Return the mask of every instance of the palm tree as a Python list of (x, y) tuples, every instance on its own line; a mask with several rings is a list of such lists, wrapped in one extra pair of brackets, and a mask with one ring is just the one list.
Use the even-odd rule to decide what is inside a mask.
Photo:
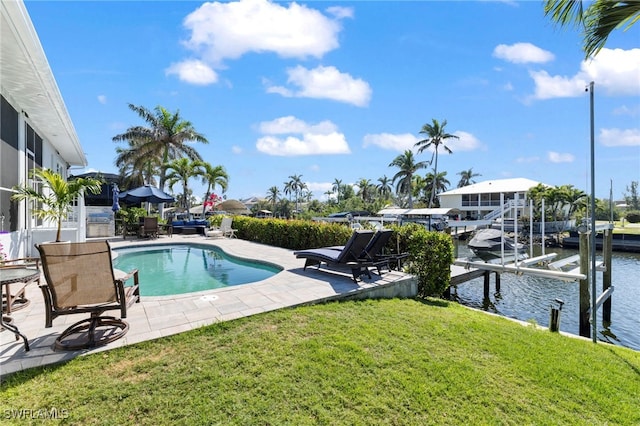
[(96, 194), (100, 194), (102, 181), (95, 178), (78, 178), (68, 181), (58, 173), (48, 169), (41, 169), (35, 168), (30, 172), (30, 176), (41, 185), (40, 190), (36, 190), (30, 185), (14, 186), (15, 194), (10, 198), (15, 201), (29, 200), (34, 206), (31, 214), (41, 219), (54, 221), (56, 225), (56, 243), (61, 241), (62, 220), (67, 216), (72, 209), (72, 203), (86, 191)]
[(391, 180), (384, 175), (383, 176), (383, 177), (377, 179), (379, 183), (376, 187), (377, 190), (380, 195), (385, 199), (389, 198), (390, 195), (392, 190), (391, 184)]
[[(418, 153), (422, 153), (426, 149), (432, 147), (433, 151), (432, 158), (430, 164), (434, 164), (434, 175), (437, 175), (438, 155), (438, 150), (440, 146), (446, 151), (451, 154), (452, 150), (445, 145), (446, 139), (458, 139), (458, 136), (446, 133), (445, 128), (447, 121), (443, 120), (441, 124), (435, 119), (432, 119), (432, 124), (428, 123), (424, 125), (419, 133), (427, 135), (426, 139), (416, 142), (415, 146), (419, 148)], [(434, 195), (436, 192), (435, 186), (432, 189), (428, 207), (431, 208), (433, 203)]]
[(408, 195), (408, 202), (409, 208), (413, 208), (412, 187), (413, 175), (418, 170), (427, 167), (428, 163), (423, 161), (416, 163), (414, 155), (411, 150), (405, 150), (404, 154), (398, 155), (389, 165), (389, 167), (398, 167), (400, 170), (396, 173), (392, 179), (393, 184), (397, 181), (396, 187), (396, 191), (399, 195), (404, 194)]
[(129, 108), (136, 112), (150, 127), (138, 126), (130, 127), (126, 132), (113, 137), (114, 142), (128, 141), (131, 147), (135, 148), (129, 155), (137, 158), (131, 162), (137, 165), (153, 159), (159, 166), (159, 187), (163, 189), (168, 178), (167, 173), (168, 164), (173, 160), (185, 157), (193, 161), (201, 161), (201, 155), (187, 143), (193, 141), (205, 143), (209, 141), (201, 134), (196, 132), (191, 122), (182, 119), (179, 112), (171, 113), (161, 106), (157, 106), (153, 112), (142, 106), (128, 104)]
[(285, 191), (288, 187), (289, 190), (295, 194), (295, 209), (297, 213), (298, 211), (299, 195), (302, 190), (306, 188), (306, 184), (301, 181), (302, 175), (293, 175), (289, 177), (290, 181), (285, 184)]
[(124, 188), (135, 188), (147, 184), (156, 186), (155, 175), (159, 169), (160, 160), (156, 157), (149, 155), (144, 155), (144, 151), (140, 147), (140, 143), (130, 139), (128, 148), (116, 147), (116, 151), (117, 155), (114, 163), (118, 168), (122, 183)]
[[(446, 191), (450, 183), (446, 178), (447, 172), (434, 173), (428, 173), (425, 178), (426, 185), (431, 188), (431, 191), (436, 191), (430, 193), (430, 200), (433, 200), (438, 193)], [(439, 201), (437, 204), (439, 205)]]
[(192, 161), (187, 158), (181, 158), (172, 161), (166, 165), (167, 175), (167, 182), (171, 191), (176, 183), (181, 183), (183, 187), (183, 195), (182, 200), (183, 206), (189, 215), (190, 202), (189, 193), (188, 180), (193, 177), (200, 176), (203, 174), (203, 163), (200, 161)]
[(459, 188), (461, 188), (469, 185), (474, 183), (476, 182), (472, 179), (475, 177), (481, 176), (481, 174), (477, 173), (473, 173), (472, 168), (456, 173), (461, 176), (460, 180), (457, 186)]
[[(202, 178), (202, 183), (208, 184), (204, 200), (208, 200), (211, 193), (215, 190), (215, 186), (218, 185), (221, 189), (222, 193), (226, 192), (228, 185), (228, 180), (229, 178), (227, 173), (223, 166), (219, 165), (214, 167), (209, 162), (201, 162), (201, 171), (200, 175)], [(203, 205), (203, 217), (204, 217), (206, 210), (205, 202)]]
[(586, 58), (597, 54), (605, 45), (609, 35), (614, 29), (624, 28), (625, 31), (640, 19), (640, 2), (636, 0), (617, 1), (605, 0), (594, 0), (585, 8), (582, 0), (545, 0), (544, 7), (545, 16), (550, 16), (553, 21), (563, 26), (569, 25), (582, 26), (584, 30), (583, 43), (583, 49)]
[(280, 190), (277, 186), (273, 186), (269, 188), (267, 195), (266, 200), (272, 204), (272, 210), (275, 214), (276, 206), (280, 194)]
[(356, 184), (359, 189), (358, 194), (364, 202), (370, 202), (374, 188), (370, 180), (370, 179), (361, 178)]
[(340, 201), (340, 197), (342, 189), (342, 180), (336, 178), (333, 183), (332, 189), (335, 194), (336, 192), (336, 203), (338, 204)]

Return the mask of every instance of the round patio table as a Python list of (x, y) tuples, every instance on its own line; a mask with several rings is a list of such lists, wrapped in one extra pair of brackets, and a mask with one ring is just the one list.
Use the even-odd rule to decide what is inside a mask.
[[(30, 267), (7, 267), (5, 268), (0, 268), (0, 285), (5, 288), (4, 291), (6, 303), (1, 318), (1, 327), (14, 333), (17, 340), (20, 336), (24, 341), (25, 351), (29, 351), (29, 345), (26, 336), (19, 331), (18, 327), (14, 324), (12, 319), (7, 315), (11, 313), (13, 303), (17, 300), (21, 301), (21, 307), (25, 307), (29, 302), (24, 295), (26, 285), (32, 282), (40, 280), (40, 273), (39, 269)], [(23, 287), (14, 295), (11, 294), (10, 285), (20, 283)]]

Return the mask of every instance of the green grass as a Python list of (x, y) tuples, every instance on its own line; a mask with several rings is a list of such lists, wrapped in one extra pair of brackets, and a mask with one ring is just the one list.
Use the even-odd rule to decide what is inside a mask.
[(166, 338), (77, 358), (63, 365), (29, 370), (10, 376), (1, 388), (0, 414), (5, 424), (41, 423), (41, 420), (11, 419), (11, 410), (65, 410), (68, 424), (151, 425), (194, 424), (282, 425), (471, 424), (477, 425), (640, 424), (640, 353), (628, 349), (566, 337), (438, 300), (372, 300), (361, 302), (342, 302), (288, 309), (222, 323)]

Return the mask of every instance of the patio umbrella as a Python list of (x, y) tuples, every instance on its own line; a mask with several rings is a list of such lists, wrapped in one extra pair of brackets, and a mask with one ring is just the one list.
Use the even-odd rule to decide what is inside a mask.
[(112, 211), (115, 213), (120, 210), (119, 199), (118, 200), (119, 193), (119, 189), (118, 187), (114, 182), (112, 190), (113, 194), (113, 198)]
[(136, 188), (132, 190), (123, 192), (118, 196), (119, 200), (129, 204), (135, 204), (143, 202), (154, 203), (152, 204), (175, 202), (174, 198), (157, 188), (150, 185), (144, 185), (144, 186)]

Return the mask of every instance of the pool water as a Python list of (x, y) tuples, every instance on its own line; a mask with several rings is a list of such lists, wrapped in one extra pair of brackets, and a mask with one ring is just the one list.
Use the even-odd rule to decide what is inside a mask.
[(278, 266), (260, 261), (237, 258), (229, 255), (216, 247), (192, 244), (172, 244), (157, 246), (141, 246), (113, 250), (117, 255), (113, 262), (113, 267), (126, 272), (135, 269), (139, 269), (140, 287), (141, 296), (157, 296), (182, 294), (239, 285), (255, 282), (271, 277), (283, 269)]

